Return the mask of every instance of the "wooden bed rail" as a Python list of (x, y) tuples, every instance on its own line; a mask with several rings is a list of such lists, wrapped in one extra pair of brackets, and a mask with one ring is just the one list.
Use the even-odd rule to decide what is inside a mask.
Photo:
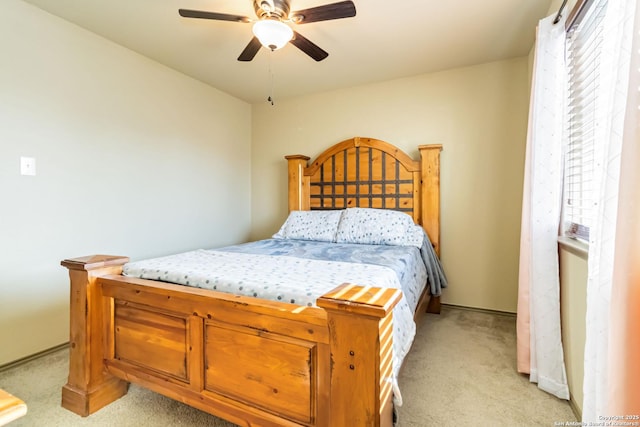
[(71, 284), (70, 366), (68, 382), (62, 389), (62, 406), (85, 417), (124, 395), (132, 382), (240, 425), (349, 427), (356, 426), (392, 426), (392, 412), (392, 310), (401, 298), (400, 290), (344, 284), (320, 297), (316, 307), (305, 307), (172, 284), (122, 276), (122, 267), (129, 259), (121, 256), (97, 255), (65, 260), (60, 263), (69, 269)]

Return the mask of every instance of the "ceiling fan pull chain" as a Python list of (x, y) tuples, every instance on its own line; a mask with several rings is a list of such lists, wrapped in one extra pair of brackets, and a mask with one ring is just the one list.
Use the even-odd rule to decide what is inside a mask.
[(269, 54), (268, 65), (268, 69), (270, 84), (269, 95), (267, 99), (268, 102), (273, 106), (274, 106), (273, 92), (274, 82), (274, 75), (272, 69), (272, 59), (273, 51), (270, 51)]

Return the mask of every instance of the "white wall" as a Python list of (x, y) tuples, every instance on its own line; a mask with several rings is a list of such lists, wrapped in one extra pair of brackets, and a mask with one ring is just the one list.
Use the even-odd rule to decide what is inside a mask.
[[(58, 264), (63, 258), (103, 253), (139, 258), (202, 247), (210, 247), (247, 240), (250, 227), (250, 194), (251, 106), (18, 0), (0, 1), (0, 260), (0, 365), (68, 341), (68, 272)], [(37, 175), (33, 177), (19, 175), (19, 156), (34, 156), (37, 161)]]
[(372, 137), (395, 144), (417, 159), (417, 145), (433, 143), (443, 144), (442, 161), (442, 260), (451, 285), (442, 298), (445, 303), (512, 312), (516, 310), (520, 224), (524, 155), (528, 106), (528, 58), (515, 59), (279, 101), (273, 107), (265, 103), (253, 106), (252, 183), (252, 238), (264, 238), (274, 233), (287, 216), (287, 183), (285, 154), (304, 154), (314, 158), (330, 145), (354, 136)]

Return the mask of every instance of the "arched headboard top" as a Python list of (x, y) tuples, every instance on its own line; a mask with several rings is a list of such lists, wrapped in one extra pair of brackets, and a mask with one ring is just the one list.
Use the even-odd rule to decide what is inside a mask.
[(364, 207), (399, 210), (407, 213), (426, 230), (437, 252), (439, 252), (440, 217), (439, 162), (440, 145), (419, 145), (420, 160), (414, 160), (399, 148), (387, 142), (371, 138), (355, 137), (331, 146), (309, 164), (309, 157), (302, 155), (285, 156), (289, 164), (289, 211), (300, 210), (342, 209), (350, 207)]
[(400, 162), (407, 170), (412, 172), (420, 170), (420, 163), (414, 160), (403, 151), (391, 144), (384, 141), (370, 138), (355, 137), (343, 141), (327, 149), (314, 160), (306, 170), (306, 174), (312, 175), (327, 161), (337, 154), (347, 151), (352, 148), (362, 147), (375, 149), (385, 153)]

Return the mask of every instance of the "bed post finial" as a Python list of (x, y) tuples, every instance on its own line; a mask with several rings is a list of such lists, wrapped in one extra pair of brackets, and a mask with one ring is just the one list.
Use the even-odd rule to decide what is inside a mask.
[(423, 226), (427, 233), (434, 247), (436, 254), (440, 256), (440, 153), (443, 145), (420, 145), (419, 149), (421, 160), (421, 179), (423, 188), (421, 200), (421, 215)]
[(308, 156), (300, 155), (290, 155), (285, 157), (288, 162), (288, 208), (289, 212), (296, 210), (310, 210), (308, 194), (309, 190), (309, 180), (304, 175), (304, 168), (306, 168), (310, 158)]
[(319, 298), (316, 304), (327, 312), (331, 352), (330, 395), (331, 425), (336, 427), (369, 426), (389, 427), (392, 423), (392, 386), (393, 368), (392, 355), (393, 315), (392, 310), (402, 297), (401, 290), (390, 288), (379, 288), (345, 283)]

